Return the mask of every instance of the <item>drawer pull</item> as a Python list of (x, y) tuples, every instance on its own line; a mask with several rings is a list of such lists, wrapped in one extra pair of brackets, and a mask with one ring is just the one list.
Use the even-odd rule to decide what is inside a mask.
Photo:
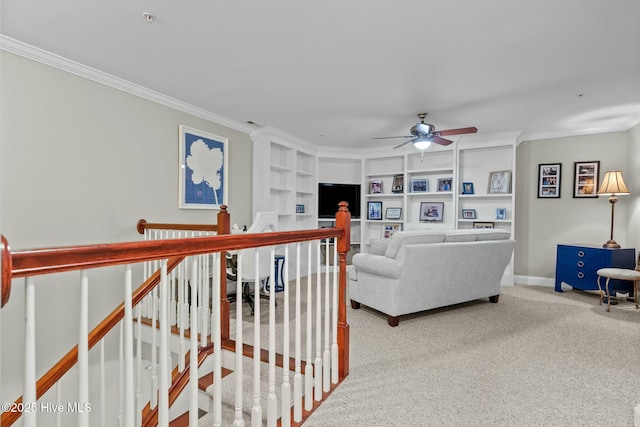
[(584, 277), (584, 273), (582, 272), (578, 272), (577, 276), (579, 279), (583, 279)]
[(579, 252), (578, 250), (578, 256), (580, 257), (584, 257), (585, 254), (584, 251), (580, 250)]
[(578, 267), (584, 267), (584, 265), (585, 265), (583, 261), (580, 261), (577, 263)]

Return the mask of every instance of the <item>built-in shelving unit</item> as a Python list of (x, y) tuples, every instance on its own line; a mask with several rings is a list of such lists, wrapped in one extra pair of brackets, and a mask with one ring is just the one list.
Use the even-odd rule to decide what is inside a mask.
[[(455, 143), (445, 147), (434, 144), (422, 153), (410, 145), (400, 150), (390, 148), (362, 150), (318, 147), (271, 128), (265, 128), (252, 132), (254, 142), (254, 211), (277, 211), (282, 230), (334, 226), (331, 219), (317, 219), (317, 195), (318, 183), (361, 184), (361, 218), (351, 220), (351, 243), (366, 252), (372, 239), (384, 237), (386, 228), (419, 229), (469, 229), (475, 226), (489, 226), (515, 232), (515, 153), (519, 133), (487, 135), (466, 135), (455, 138)], [(494, 194), (489, 191), (490, 172), (510, 172), (510, 189), (507, 193)], [(381, 219), (367, 219), (369, 201), (382, 205)], [(437, 220), (425, 220), (420, 211), (432, 207), (438, 207)], [(400, 219), (387, 219), (387, 208), (401, 211)], [(473, 183), (473, 194), (464, 194), (462, 183)], [(371, 188), (372, 181), (381, 184), (381, 192), (373, 192)], [(304, 205), (304, 213), (297, 210), (296, 205)], [(473, 211), (473, 217), (463, 216), (463, 210), (469, 214)], [(394, 188), (400, 181), (402, 189)]]

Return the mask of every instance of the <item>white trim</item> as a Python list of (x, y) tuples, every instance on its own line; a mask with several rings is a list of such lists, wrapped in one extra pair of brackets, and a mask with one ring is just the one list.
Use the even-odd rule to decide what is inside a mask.
[(514, 283), (517, 285), (530, 285), (551, 287), (555, 287), (555, 279), (542, 277), (532, 276), (514, 275)]
[(254, 126), (238, 122), (210, 112), (133, 83), (44, 50), (5, 36), (0, 34), (0, 50), (12, 53), (23, 57), (99, 83), (174, 109), (224, 126), (248, 134), (255, 130)]

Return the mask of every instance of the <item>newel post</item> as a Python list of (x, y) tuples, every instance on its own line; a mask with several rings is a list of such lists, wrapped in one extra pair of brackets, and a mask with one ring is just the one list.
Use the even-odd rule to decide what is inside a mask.
[(336, 215), (336, 227), (343, 230), (343, 236), (338, 237), (337, 244), (337, 249), (339, 256), (339, 287), (338, 310), (337, 340), (338, 346), (338, 362), (339, 380), (345, 379), (349, 372), (349, 327), (346, 317), (346, 294), (347, 276), (346, 272), (347, 262), (346, 258), (350, 248), (350, 235), (351, 215), (348, 209), (348, 203), (343, 201), (339, 203), (339, 209)]
[[(220, 292), (219, 296), (220, 300), (220, 310), (221, 340), (225, 341), (230, 339), (230, 303), (227, 298), (226, 277), (226, 252), (220, 252)], [(217, 235), (225, 235), (230, 234), (230, 214), (228, 213), (226, 205), (221, 205), (220, 210), (217, 216)]]

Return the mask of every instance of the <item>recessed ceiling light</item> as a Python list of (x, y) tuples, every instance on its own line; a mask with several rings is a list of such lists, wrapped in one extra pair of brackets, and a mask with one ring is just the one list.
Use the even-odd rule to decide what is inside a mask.
[(152, 14), (148, 12), (145, 12), (142, 14), (147, 23), (151, 23), (155, 21), (155, 16)]
[(585, 96), (585, 95), (584, 93), (580, 93), (576, 96), (579, 98), (581, 98)]

